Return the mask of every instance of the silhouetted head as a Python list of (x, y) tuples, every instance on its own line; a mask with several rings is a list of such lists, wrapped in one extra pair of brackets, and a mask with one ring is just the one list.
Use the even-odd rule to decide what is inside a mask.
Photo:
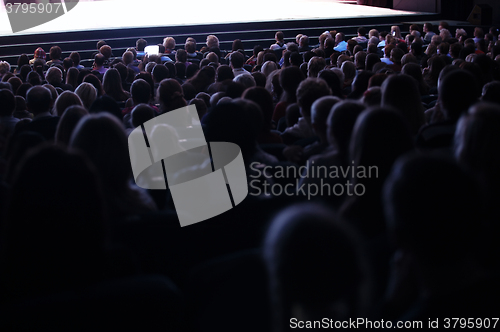
[(14, 112), (16, 108), (16, 100), (14, 95), (11, 90), (4, 89), (0, 89), (0, 117), (11, 117)]
[(282, 69), (279, 74), (279, 82), (284, 91), (283, 100), (290, 102), (296, 102), (296, 92), (299, 85), (305, 78), (302, 72), (299, 68), (294, 66), (290, 66)]
[(467, 111), (470, 106), (475, 102), (476, 102), (479, 96), (477, 83), (472, 74), (464, 70), (454, 70), (443, 77), (443, 78), (439, 85), (439, 98), (442, 108), (443, 113), (445, 114), (446, 118), (452, 121), (457, 121), (460, 116)]
[(117, 102), (110, 96), (104, 95), (105, 96), (98, 97), (91, 106), (88, 113), (107, 113), (113, 115), (121, 121), (122, 115), (121, 109)]
[(156, 114), (152, 107), (147, 104), (138, 104), (138, 105), (134, 107), (131, 113), (131, 122), (133, 127), (138, 127), (148, 121), (154, 118)]
[(343, 99), (344, 97), (342, 89), (343, 87), (343, 81), (342, 83), (339, 77), (333, 70), (326, 69), (324, 70), (323, 70), (319, 73), (318, 78), (323, 79), (327, 83), (331, 90), (333, 96)]
[(82, 101), (83, 106), (88, 110), (97, 97), (97, 91), (93, 85), (89, 83), (85, 82), (84, 82), (78, 86), (75, 91), (75, 94), (79, 96), (81, 101)]
[(78, 106), (83, 106), (82, 102), (78, 95), (73, 92), (69, 91), (64, 91), (63, 93), (58, 96), (54, 104), (53, 113), (53, 114), (58, 116), (60, 117), (69, 106), (77, 105)]
[[(350, 154), (355, 166), (363, 166), (365, 167), (376, 166), (378, 176), (367, 179), (355, 177), (354, 182), (376, 183), (380, 190), (383, 181), (389, 173), (392, 166), (398, 157), (413, 149), (413, 140), (404, 118), (394, 110), (383, 108), (372, 109), (362, 113), (357, 120), (353, 132), (350, 148)], [(375, 188), (367, 189), (368, 190), (372, 190)]]
[(117, 69), (109, 68), (104, 75), (102, 84), (104, 92), (109, 95), (116, 99), (118, 101), (122, 101), (116, 98), (120, 95), (124, 93), (122, 85), (122, 80), (120, 75)]
[(311, 111), (311, 123), (314, 131), (321, 141), (326, 143), (327, 139), (327, 119), (333, 106), (341, 100), (337, 97), (331, 96), (325, 96), (318, 99), (312, 104)]
[(191, 99), (188, 104), (191, 105), (195, 105), (197, 110), (198, 118), (201, 120), (203, 117), (207, 112), (208, 107), (204, 99), (196, 97), (196, 98)]
[(457, 125), (457, 129), (455, 137), (455, 154), (459, 162), (466, 166), (476, 174), (483, 173), (481, 176), (489, 178), (494, 177), (498, 178), (498, 167), (500, 167), (500, 130), (500, 112), (498, 105), (490, 103), (479, 103), (470, 108), (469, 113), (462, 116)]
[(261, 110), (263, 115), (262, 119), (263, 119), (262, 127), (264, 131), (268, 132), (271, 128), (271, 123), (272, 117), (274, 110), (272, 96), (265, 88), (261, 87), (252, 87), (245, 90), (242, 96), (243, 99), (249, 100), (255, 102), (259, 106)]
[(314, 101), (323, 96), (331, 95), (331, 91), (327, 84), (324, 80), (317, 78), (308, 78), (301, 82), (297, 89), (297, 103), (300, 108), (302, 116), (310, 119), (311, 113), (311, 107)]
[(291, 317), (296, 317), (299, 313), (304, 320), (312, 320), (327, 317), (342, 319), (359, 315), (364, 305), (364, 298), (367, 294), (365, 286), (365, 272), (356, 239), (350, 231), (333, 219), (333, 212), (322, 206), (310, 204), (303, 204), (284, 209), (273, 221), (267, 232), (264, 244), (264, 257), (269, 273), (273, 310), (277, 331), (289, 330)]
[(412, 254), (416, 257), (422, 272), (426, 273), (429, 268), (446, 267), (454, 263), (456, 258), (460, 258), (469, 248), (479, 227), (480, 219), (481, 196), (474, 182), (455, 162), (436, 155), (422, 155), (412, 154), (401, 159), (396, 163), (385, 185), (383, 196), (388, 227), (392, 236), (395, 240), (397, 247), (404, 251)]
[(351, 95), (347, 98), (351, 98), (358, 99), (362, 97), (364, 92), (368, 89), (369, 80), (374, 74), (374, 73), (370, 71), (365, 70), (360, 72), (359, 72), (352, 84), (352, 91)]
[(140, 104), (142, 103), (147, 104), (150, 102), (152, 96), (151, 93), (151, 88), (150, 84), (143, 79), (137, 79), (132, 83), (131, 88), (131, 96), (135, 105)]
[(496, 81), (493, 81), (484, 85), (481, 100), (486, 102), (490, 102), (498, 104), (500, 104), (500, 82)]
[[(102, 272), (100, 262), (103, 258), (104, 236), (104, 209), (103, 196), (96, 173), (86, 158), (80, 154), (54, 145), (43, 145), (28, 153), (21, 163), (12, 185), (8, 215), (8, 221), (3, 230), (5, 254), (4, 267), (11, 272), (6, 276), (8, 291), (15, 297), (32, 296), (71, 289), (93, 283)], [(30, 201), (30, 208), (26, 208), (26, 198)]]
[(66, 108), (61, 117), (58, 124), (55, 136), (55, 142), (60, 144), (67, 145), (69, 144), (72, 134), (79, 121), (85, 116), (89, 114), (86, 108), (79, 105), (74, 105)]
[(102, 84), (98, 77), (93, 74), (89, 74), (84, 77), (83, 82), (86, 82), (92, 84), (96, 89), (98, 98), (104, 94), (104, 91), (102, 87)]
[(162, 80), (170, 77), (169, 74), (169, 70), (166, 66), (161, 64), (157, 64), (153, 69), (152, 71), (152, 75), (155, 82), (158, 83), (162, 81)]
[(219, 82), (221, 82), (230, 79), (232, 80), (234, 78), (234, 74), (231, 68), (227, 65), (222, 65), (218, 67), (216, 73), (216, 81)]
[(242, 68), (244, 63), (244, 55), (239, 52), (232, 52), (229, 58), (230, 63), (232, 68)]
[(327, 120), (327, 136), (331, 147), (336, 147), (343, 162), (346, 166), (349, 156), (349, 148), (353, 130), (358, 117), (365, 109), (364, 105), (358, 102), (347, 100), (337, 103), (332, 107)]
[(106, 188), (118, 191), (128, 188), (131, 175), (131, 169), (129, 157), (127, 138), (122, 124), (114, 117), (106, 113), (101, 113), (88, 116), (78, 123), (71, 138), (70, 146), (78, 149), (84, 152), (97, 169)]
[(262, 130), (263, 118), (262, 112), (259, 106), (255, 103), (249, 100), (241, 99), (237, 99), (227, 102), (219, 102), (205, 118), (206, 132), (205, 132), (207, 141), (222, 142), (231, 142), (236, 144), (241, 148), (245, 162), (248, 164), (256, 150), (256, 143), (257, 137)]
[(187, 106), (186, 100), (184, 99), (182, 87), (178, 81), (174, 79), (163, 79), (158, 87), (157, 96), (158, 100), (160, 104), (160, 112), (165, 113), (174, 110), (181, 107)]
[(52, 99), (51, 92), (46, 88), (42, 86), (36, 86), (31, 88), (30, 88), (26, 94), (26, 103), (28, 110), (36, 116), (38, 114), (50, 111), (52, 104)]
[(424, 114), (418, 85), (415, 79), (410, 76), (401, 74), (402, 75), (391, 75), (386, 79), (382, 85), (382, 107), (391, 107), (398, 111), (404, 118), (408, 126), (413, 134), (417, 134), (419, 129), (424, 123)]

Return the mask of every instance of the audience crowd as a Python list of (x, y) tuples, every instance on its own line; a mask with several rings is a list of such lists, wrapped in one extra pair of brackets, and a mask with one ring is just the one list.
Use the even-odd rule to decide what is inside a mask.
[[(320, 327), (362, 317), (368, 322), (420, 322), (428, 329), (429, 319), (482, 318), (480, 328), (486, 328), (486, 319), (498, 317), (499, 236), (500, 162), (500, 30), (476, 28), (471, 36), (461, 27), (453, 31), (446, 21), (436, 25), (411, 25), (407, 34), (394, 25), (389, 32), (361, 27), (352, 39), (340, 31), (325, 31), (316, 46), (308, 35), (287, 36), (279, 30), (272, 45), (254, 46), (252, 54), (246, 54), (242, 40), (234, 40), (231, 50), (221, 49), (217, 35), (208, 35), (202, 47), (190, 36), (182, 46), (170, 36), (152, 53), (145, 38), (119, 56), (105, 41), (99, 41), (92, 68), (83, 66), (78, 51), (63, 59), (60, 46), (53, 46), (47, 53), (39, 46), (31, 57), (22, 53), (16, 66), (0, 61), (0, 326), (6, 330), (91, 330), (98, 326), (108, 330), (231, 331), (284, 331), (299, 326)], [(133, 129), (158, 116), (188, 105), (195, 105), (207, 141), (233, 142), (241, 147), (249, 184), (249, 195), (241, 204), (220, 216), (181, 229), (169, 191), (140, 189), (134, 182), (127, 140)], [(167, 123), (155, 126), (152, 135), (168, 139), (182, 152), (182, 135)], [(377, 326), (366, 324), (358, 328), (372, 329)]]

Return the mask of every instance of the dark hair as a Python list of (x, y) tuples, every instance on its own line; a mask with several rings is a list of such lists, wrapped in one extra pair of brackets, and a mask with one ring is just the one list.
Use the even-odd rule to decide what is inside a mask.
[(241, 40), (242, 39), (235, 39), (232, 44), (232, 51), (244, 50), (242, 49), (244, 49), (243, 44)]
[(257, 104), (251, 101), (242, 99), (236, 99), (231, 101), (217, 104), (205, 117), (206, 129), (206, 135), (207, 141), (219, 142), (229, 142), (237, 144), (241, 149), (245, 163), (248, 165), (253, 155), (257, 149), (256, 142), (258, 135), (262, 129), (262, 112)]
[(63, 91), (57, 98), (54, 104), (54, 108), (52, 112), (56, 115), (60, 117), (63, 114), (67, 107), (75, 105), (82, 106), (83, 106), (82, 102), (78, 95), (77, 96), (74, 92), (68, 91)]
[(27, 82), (26, 81), (27, 76), (32, 70), (30, 66), (31, 65), (23, 65), (20, 69), (19, 73), (21, 78), (23, 82)]
[[(11, 85), (13, 94), (16, 94), (18, 88), (23, 84), (21, 79), (18, 77), (12, 77), (6, 82)], [(38, 76), (39, 81), (37, 82), (40, 83), (35, 85), (40, 85), (41, 83), (41, 82)], [(34, 73), (37, 75), (38, 75), (35, 71)], [(31, 84), (34, 85), (36, 84)]]
[(234, 74), (230, 67), (227, 65), (222, 65), (218, 67), (216, 73), (216, 81), (219, 82), (226, 81), (224, 80), (230, 79), (234, 79)]
[(98, 77), (93, 74), (89, 74), (84, 77), (83, 82), (86, 82), (91, 84), (96, 88), (98, 97), (103, 95), (104, 94), (104, 90), (103, 89), (102, 84)]
[(124, 101), (129, 98), (129, 94), (122, 88), (122, 81), (119, 72), (115, 68), (110, 68), (105, 72), (103, 80), (103, 89), (105, 93), (113, 98), (117, 101)]
[(195, 97), (197, 92), (195, 87), (190, 83), (186, 81), (181, 85), (182, 89), (182, 93), (184, 97), (185, 100), (188, 101), (194, 98)]
[(11, 117), (16, 108), (16, 102), (14, 94), (9, 90), (5, 89), (0, 89), (0, 100), (2, 101), (0, 104), (0, 117)]
[(417, 81), (411, 76), (402, 74), (398, 75), (391, 75), (386, 79), (382, 85), (382, 107), (392, 107), (402, 115), (409, 130), (415, 135), (417, 134), (420, 128), (424, 123), (424, 113)]
[(103, 54), (99, 53), (95, 55), (94, 62), (96, 65), (100, 67), (104, 65), (105, 60), (105, 56)]
[(131, 112), (131, 122), (133, 126), (133, 127), (137, 127), (150, 120), (154, 118), (155, 116), (155, 112), (152, 107), (147, 104), (143, 103), (136, 105)]
[(342, 99), (344, 98), (343, 89), (343, 82), (340, 82), (340, 80), (337, 74), (336, 74), (331, 70), (326, 69), (324, 70), (323, 70), (319, 73), (318, 78), (325, 80), (325, 81), (328, 85), (332, 91), (332, 96), (334, 96)]
[(21, 68), (24, 65), (29, 65), (29, 57), (25, 54), (21, 54), (18, 59), (17, 64), (17, 68)]
[(74, 63), (73, 65), (73, 60), (71, 58), (67, 57), (63, 60), (63, 68), (67, 71), (69, 68), (73, 67)]
[(242, 68), (244, 63), (244, 57), (241, 53), (236, 51), (237, 52), (232, 52), (230, 55), (229, 60), (231, 64), (234, 68)]
[(301, 65), (303, 61), (303, 58), (301, 54), (297, 52), (291, 52), (290, 57), (289, 55), (289, 60), (290, 64), (297, 67)]
[(71, 146), (79, 149), (86, 153), (89, 158), (95, 165), (107, 190), (118, 192), (122, 190), (129, 190), (129, 181), (132, 174), (129, 157), (127, 137), (121, 123), (115, 118), (108, 114), (97, 114), (84, 118), (77, 126), (71, 140)]
[(66, 79), (66, 83), (72, 86), (73, 90), (74, 88), (75, 90), (78, 85), (77, 81), (78, 81), (79, 70), (77, 68), (73, 67), (72, 67), (67, 70)]
[(52, 99), (51, 92), (47, 88), (40, 86), (36, 86), (29, 89), (26, 94), (26, 103), (29, 111), (35, 115), (41, 113), (50, 111), (50, 107), (52, 106)]
[(152, 74), (154, 81), (158, 83), (162, 81), (162, 80), (170, 77), (169, 73), (169, 69), (166, 66), (166, 65), (157, 64), (153, 69)]
[(321, 79), (317, 78), (307, 78), (299, 84), (296, 94), (297, 94), (297, 103), (301, 110), (302, 115), (306, 117), (310, 117), (311, 113), (311, 107), (314, 101), (321, 97), (328, 95), (331, 95), (331, 90), (325, 81)]
[(139, 104), (143, 103), (148, 105), (152, 96), (151, 92), (151, 88), (150, 84), (143, 79), (136, 79), (132, 84), (130, 89), (132, 100), (133, 98), (134, 104)]
[(136, 45), (137, 51), (142, 52), (148, 44), (146, 40), (142, 38), (141, 38), (136, 41)]
[(107, 42), (103, 40), (99, 40), (97, 43), (97, 50), (99, 50), (102, 46), (107, 45)]
[(472, 104), (477, 101), (479, 95), (479, 91), (477, 83), (473, 75), (465, 70), (454, 70), (443, 77), (439, 85), (439, 97), (443, 112), (447, 119), (457, 121), (460, 116), (467, 111)]
[(121, 62), (117, 63), (112, 67), (119, 71), (121, 81), (123, 82), (126, 80), (128, 73), (128, 67), (124, 64)]
[(59, 60), (61, 58), (62, 52), (61, 48), (58, 46), (53, 46), (52, 48), (51, 46), (49, 53), (52, 60)]
[(185, 99), (184, 99), (182, 87), (178, 81), (174, 79), (163, 79), (158, 88), (157, 97), (160, 104), (160, 109), (161, 113), (165, 113), (188, 105)]
[(347, 166), (349, 163), (349, 151), (350, 143), (354, 126), (359, 115), (365, 110), (365, 106), (357, 101), (345, 100), (337, 103), (333, 106), (327, 120), (328, 134), (330, 145), (334, 144), (338, 152), (342, 165)]
[(186, 78), (189, 79), (196, 75), (199, 70), (199, 65), (194, 63), (190, 63), (186, 68)]
[(80, 54), (77, 52), (72, 52), (70, 55), (70, 57), (73, 61), (73, 65), (76, 66), (78, 66), (80, 63), (81, 57), (80, 59)]
[(380, 57), (377, 55), (379, 54), (369, 53), (371, 54), (367, 54), (365, 61), (365, 70), (369, 70), (370, 71), (372, 70), (374, 65), (377, 63), (381, 62)]
[(163, 65), (169, 70), (168, 74), (168, 78), (175, 78), (177, 74), (177, 69), (173, 62), (165, 62)]
[(368, 88), (369, 80), (374, 74), (373, 72), (364, 70), (358, 73), (358, 74), (353, 81), (352, 86), (352, 92), (346, 97), (349, 99), (358, 99), (362, 98), (364, 93)]
[[(383, 193), (387, 223), (391, 232), (394, 236), (397, 247), (413, 254), (418, 261), (421, 269), (442, 267), (462, 259), (465, 252), (469, 251), (479, 227), (471, 225), (471, 220), (481, 220), (481, 196), (476, 185), (471, 177), (467, 175), (455, 161), (438, 155), (420, 154), (411, 154), (399, 160), (387, 180)], [(440, 203), (434, 205), (431, 213), (426, 209), (411, 209), (431, 201)]]
[(194, 87), (197, 93), (206, 91), (209, 85), (215, 82), (215, 78), (216, 72), (214, 68), (210, 66), (205, 66), (198, 71), (195, 76), (191, 78), (191, 79), (187, 81), (192, 84)]
[[(5, 255), (4, 267), (11, 271), (4, 281), (10, 297), (23, 298), (51, 294), (95, 283), (102, 278), (104, 250), (105, 224), (103, 196), (98, 179), (93, 167), (82, 154), (54, 145), (44, 145), (29, 152), (22, 162), (12, 185), (7, 222), (4, 226), (5, 240)], [(31, 209), (25, 209), (27, 193), (30, 198)], [(36, 278), (31, 278), (36, 273)]]
[(273, 99), (271, 93), (263, 87), (259, 87), (251, 87), (245, 90), (242, 96), (243, 99), (250, 100), (256, 103), (260, 108), (262, 112), (262, 121), (263, 119), (262, 128), (264, 132), (269, 132), (271, 128), (271, 122), (274, 110), (273, 103)]
[(96, 98), (89, 109), (89, 113), (97, 114), (98, 113), (106, 113), (114, 116), (121, 121), (123, 116), (122, 117), (122, 112), (116, 100), (108, 95), (103, 95)]
[(267, 81), (265, 74), (259, 71), (255, 71), (251, 73), (255, 81), (256, 85), (256, 86), (265, 87), (266, 85), (266, 79)]
[(420, 93), (421, 96), (425, 96), (428, 95), (429, 89), (423, 78), (421, 67), (418, 64), (414, 63), (408, 63), (403, 66), (402, 71), (403, 74), (408, 75), (414, 78), (418, 84), (419, 89)]
[(70, 140), (73, 132), (78, 123), (84, 116), (89, 114), (87, 110), (82, 106), (77, 105), (73, 105), (66, 108), (59, 121), (58, 124), (55, 136), (55, 142), (60, 144), (69, 145)]
[[(269, 272), (271, 297), (273, 306), (274, 326), (273, 331), (288, 331), (294, 306), (300, 306), (303, 310), (303, 320), (312, 320), (318, 317), (331, 317), (339, 321), (361, 315), (366, 304), (364, 300), (368, 289), (364, 287), (366, 273), (356, 237), (349, 228), (333, 219), (333, 212), (323, 206), (309, 203), (289, 207), (274, 218), (267, 232), (264, 244), (264, 258)], [(337, 304), (341, 304), (342, 310)]]
[(258, 56), (259, 52), (263, 51), (265, 49), (260, 45), (255, 45), (257, 46), (254, 46), (253, 50), (253, 54), (256, 58)]
[(186, 67), (185, 63), (177, 62), (176, 64), (175, 62), (176, 73), (176, 77), (182, 80), (184, 80), (186, 75)]
[(498, 81), (494, 81), (488, 83), (484, 85), (483, 90), (483, 92), (481, 100), (486, 102), (490, 102), (498, 104), (500, 104), (500, 82)]
[(305, 78), (302, 72), (299, 68), (295, 66), (290, 66), (292, 67), (287, 67), (282, 69), (279, 74), (279, 80), (280, 84), (283, 89), (284, 93), (282, 95), (281, 100), (287, 102), (292, 103), (296, 102), (297, 96), (296, 98), (296, 93), (297, 89), (300, 84)]
[(180, 49), (176, 51), (175, 57), (176, 61), (183, 63), (185, 63), (187, 60), (187, 54), (186, 50), (182, 49)]
[[(33, 87), (30, 83), (24, 83), (20, 85), (16, 92), (16, 95), (20, 96), (26, 99), (27, 91)], [(49, 108), (50, 110), (50, 107)]]

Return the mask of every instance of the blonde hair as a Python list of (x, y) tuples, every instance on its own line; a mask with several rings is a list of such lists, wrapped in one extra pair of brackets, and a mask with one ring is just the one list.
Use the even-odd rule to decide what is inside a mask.
[(401, 33), (399, 26), (392, 26), (391, 29), (391, 33), (394, 32), (395, 32), (395, 36), (394, 37), (401, 39), (403, 39)]
[(97, 89), (91, 84), (86, 82), (82, 82), (75, 90), (75, 94), (79, 96), (82, 102), (84, 107), (88, 110), (89, 110), (93, 102), (96, 100), (97, 96)]

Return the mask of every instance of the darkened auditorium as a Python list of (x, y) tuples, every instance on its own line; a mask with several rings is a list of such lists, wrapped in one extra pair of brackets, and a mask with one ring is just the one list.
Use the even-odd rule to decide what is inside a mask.
[(500, 0), (350, 0), (220, 1), (94, 0), (3, 0), (0, 5), (0, 331), (67, 331), (267, 332), (340, 330), (499, 331), (500, 321)]

